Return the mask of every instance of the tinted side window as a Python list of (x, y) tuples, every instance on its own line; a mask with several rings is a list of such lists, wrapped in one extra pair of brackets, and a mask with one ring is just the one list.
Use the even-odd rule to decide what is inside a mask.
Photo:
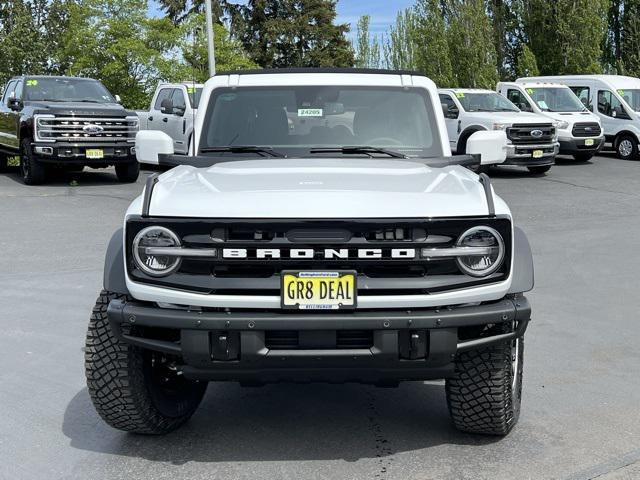
[(443, 108), (443, 111), (446, 117), (451, 118), (455, 115), (457, 117), (459, 110), (457, 106), (453, 100), (449, 95), (443, 94), (438, 95)]
[(576, 87), (569, 87), (573, 92), (579, 99), (582, 103), (584, 105), (590, 110), (592, 110), (591, 106), (590, 97), (590, 88), (585, 86), (580, 86)]
[(598, 111), (604, 115), (614, 118), (623, 119), (628, 119), (630, 118), (619, 100), (611, 91), (603, 90), (598, 90)]
[(524, 111), (532, 112), (533, 110), (529, 102), (525, 96), (520, 90), (514, 89), (509, 89), (507, 92), (507, 98), (519, 108)]
[(176, 89), (173, 91), (172, 100), (174, 108), (175, 109), (187, 110), (186, 109), (186, 105), (185, 96), (182, 90), (180, 89)]
[(12, 93), (10, 92), (14, 92), (17, 81), (13, 81), (9, 82), (4, 93), (3, 100), (2, 98), (2, 103), (6, 105), (10, 94)]
[(165, 88), (160, 91), (157, 97), (154, 107), (155, 110), (161, 110), (161, 105), (163, 100), (170, 98), (173, 93), (173, 89), (167, 88)]

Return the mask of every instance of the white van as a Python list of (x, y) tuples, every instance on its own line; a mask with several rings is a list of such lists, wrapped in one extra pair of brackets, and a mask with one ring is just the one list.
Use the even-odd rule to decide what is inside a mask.
[(568, 85), (585, 105), (600, 118), (606, 141), (612, 144), (621, 159), (638, 159), (640, 136), (640, 79), (632, 77), (613, 75), (576, 75), (569, 76), (530, 77), (518, 79), (518, 83), (535, 82), (553, 82)]
[(577, 160), (586, 161), (592, 158), (604, 145), (605, 139), (599, 118), (588, 110), (568, 86), (557, 83), (539, 82), (500, 82), (497, 86), (497, 91), (517, 106), (523, 111), (542, 115), (556, 122), (560, 146), (560, 154), (571, 155)]

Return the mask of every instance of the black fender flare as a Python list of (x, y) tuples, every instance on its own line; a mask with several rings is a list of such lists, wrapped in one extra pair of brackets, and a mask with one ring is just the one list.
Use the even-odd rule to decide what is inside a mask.
[(524, 231), (518, 227), (514, 227), (514, 245), (513, 260), (512, 283), (508, 294), (517, 294), (527, 292), (532, 290), (534, 286), (534, 267), (532, 251), (527, 237)]
[(103, 284), (105, 290), (111, 292), (121, 294), (129, 294), (126, 284), (126, 275), (124, 263), (123, 240), (123, 229), (119, 228), (112, 236), (107, 248), (104, 265)]

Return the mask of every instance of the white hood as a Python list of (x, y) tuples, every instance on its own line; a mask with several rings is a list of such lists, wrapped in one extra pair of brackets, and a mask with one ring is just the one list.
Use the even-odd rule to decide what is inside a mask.
[[(460, 166), (433, 168), (408, 160), (330, 159), (264, 159), (221, 163), (209, 168), (196, 168), (189, 166), (179, 166), (161, 176), (153, 191), (149, 212), (151, 216), (218, 218), (289, 218), (312, 219), (351, 218), (406, 218), (486, 216), (489, 212), (483, 187), (475, 174)], [(502, 200), (495, 196), (496, 214), (509, 214), (508, 208)], [(142, 201), (139, 197), (129, 209), (129, 214), (141, 214)]]
[(484, 120), (489, 118), (496, 123), (515, 124), (525, 124), (548, 123), (552, 123), (549, 119), (542, 115), (528, 112), (468, 112), (464, 115), (470, 118), (477, 117)]

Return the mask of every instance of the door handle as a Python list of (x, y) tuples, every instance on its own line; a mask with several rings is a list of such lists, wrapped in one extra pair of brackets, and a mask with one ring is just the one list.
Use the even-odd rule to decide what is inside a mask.
[(163, 122), (168, 123), (168, 117), (164, 117), (163, 120)]
[(153, 121), (153, 116), (149, 117), (148, 116), (148, 121), (151, 122)]

